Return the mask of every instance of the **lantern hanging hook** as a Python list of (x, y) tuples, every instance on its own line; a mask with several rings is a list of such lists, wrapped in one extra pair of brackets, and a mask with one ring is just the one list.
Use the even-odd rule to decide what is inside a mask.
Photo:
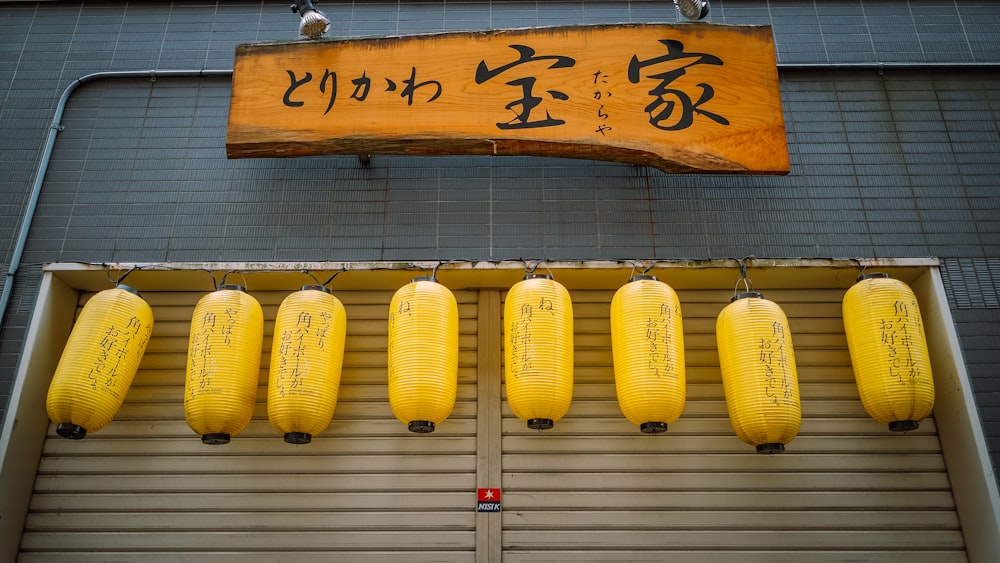
[(437, 281), (436, 278), (437, 271), (444, 262), (439, 262), (433, 267), (430, 278), (431, 277), (434, 281)]
[(542, 261), (536, 261), (534, 265), (532, 266), (529, 265), (529, 262), (525, 261), (525, 273), (530, 275), (534, 273), (536, 269), (540, 266), (541, 262)]
[(299, 271), (307, 275), (312, 278), (315, 283), (324, 287), (326, 287), (334, 278), (345, 270), (341, 270), (336, 272), (331, 276), (324, 282), (320, 282), (318, 278), (309, 270), (304, 269)]
[(746, 292), (748, 293), (752, 291), (752, 284), (748, 278), (746, 261), (754, 259), (754, 256), (748, 256), (743, 258), (737, 259), (740, 271), (740, 278), (738, 279), (734, 288), (734, 294), (736, 293), (740, 282), (743, 282)]
[[(225, 273), (222, 278), (216, 286), (216, 290), (217, 289), (226, 283), (228, 276), (232, 274), (236, 274), (240, 275), (243, 281), (242, 287), (245, 289), (248, 287), (246, 278), (244, 272), (234, 271), (230, 270)], [(214, 274), (213, 276), (213, 282), (214, 280)]]
[(649, 271), (653, 269), (656, 265), (656, 261), (654, 259), (648, 266), (643, 269), (642, 274), (643, 275), (647, 275)]
[(122, 283), (125, 278), (135, 271), (139, 270), (141, 268), (138, 266), (134, 266), (129, 269), (123, 274), (116, 279), (112, 279), (111, 276), (110, 270), (107, 271), (108, 280), (116, 286)]
[(327, 280), (321, 284), (322, 286), (327, 287), (333, 280), (335, 278), (341, 273), (345, 272), (346, 268), (341, 270), (334, 273)]
[(862, 260), (861, 258), (856, 258), (852, 260), (855, 261), (859, 270), (859, 278), (864, 276), (867, 266)]

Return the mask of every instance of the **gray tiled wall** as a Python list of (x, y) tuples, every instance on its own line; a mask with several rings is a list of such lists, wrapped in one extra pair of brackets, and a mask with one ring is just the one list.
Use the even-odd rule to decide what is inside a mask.
[[(53, 261), (332, 260), (711, 258), (753, 255), (772, 257), (943, 257), (944, 274), (994, 460), (1000, 460), (1000, 273), (1000, 53), (1000, 3), (973, 1), (713, 1), (712, 22), (729, 24), (766, 23), (774, 25), (792, 169), (788, 176), (671, 176), (643, 167), (551, 158), (427, 157), (376, 157), (365, 167), (353, 156), (227, 161), (223, 150), (230, 84), (223, 78), (101, 79), (79, 87), (68, 105), (0, 337), (0, 406), (5, 404), (37, 286), (40, 264)], [(5, 270), (58, 98), (69, 82), (94, 71), (230, 68), (236, 43), (295, 39), (296, 21), (285, 2), (202, 2), (0, 2), (0, 242), (0, 261)], [(359, 36), (544, 25), (677, 20), (669, 1), (401, 2), (320, 2), (335, 23), (334, 35)], [(847, 63), (886, 63), (884, 71), (836, 68)]]

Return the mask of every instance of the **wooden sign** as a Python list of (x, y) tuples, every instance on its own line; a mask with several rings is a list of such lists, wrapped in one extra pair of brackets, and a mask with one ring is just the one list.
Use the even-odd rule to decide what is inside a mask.
[(784, 174), (790, 171), (771, 28), (767, 26), (728, 26), (708, 24), (626, 24), (457, 33), (366, 39), (240, 45), (236, 51), (227, 142), (229, 158), (284, 157), (329, 154), (397, 154), (430, 155), (458, 154), (539, 155), (616, 161), (654, 166), (668, 172), (757, 173)]

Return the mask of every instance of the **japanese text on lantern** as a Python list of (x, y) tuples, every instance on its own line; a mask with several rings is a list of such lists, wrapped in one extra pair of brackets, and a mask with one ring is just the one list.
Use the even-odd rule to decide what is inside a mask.
[(144, 325), (138, 317), (131, 317), (126, 325), (120, 328), (113, 325), (109, 326), (98, 346), (99, 351), (89, 372), (88, 377), (92, 389), (99, 389), (118, 397), (120, 392), (117, 388), (120, 364), (131, 353), (145, 348), (146, 343), (151, 335), (152, 325)]
[[(389, 316), (389, 324), (391, 330), (395, 330), (397, 321), (401, 315), (411, 316), (414, 314), (413, 307), (410, 301), (406, 299), (401, 299), (394, 309), (390, 309)], [(388, 380), (392, 381), (396, 379), (398, 375), (396, 371), (397, 362), (389, 362)], [(392, 341), (390, 338), (390, 346), (392, 345)]]
[(324, 340), (330, 328), (331, 315), (325, 312), (315, 315), (307, 311), (300, 311), (296, 317), (294, 326), (282, 331), (278, 345), (279, 365), (276, 377), (276, 388), (280, 396), (293, 395), (316, 395), (316, 390), (305, 385), (310, 374), (309, 351), (311, 345), (322, 351), (325, 346)]
[(535, 351), (532, 341), (532, 319), (535, 314), (547, 314), (555, 316), (555, 306), (553, 300), (543, 296), (535, 303), (525, 303), (521, 306), (518, 317), (511, 325), (510, 345), (511, 349), (511, 361), (510, 372), (513, 377), (519, 378), (523, 375), (532, 375), (533, 364)]
[(901, 385), (911, 385), (916, 384), (922, 374), (918, 363), (913, 356), (912, 346), (915, 344), (914, 340), (920, 336), (920, 322), (919, 315), (911, 315), (911, 309), (915, 309), (915, 305), (907, 302), (895, 301), (893, 315), (880, 321), (881, 343), (885, 350), (887, 355), (889, 367), (888, 374), (890, 378), (894, 379)]
[(671, 352), (671, 348), (674, 344), (671, 338), (671, 334), (674, 329), (675, 317), (680, 315), (679, 307), (664, 303), (660, 305), (658, 315), (647, 317), (645, 339), (647, 345), (648, 361), (648, 368), (652, 374), (659, 378), (669, 377), (673, 378), (677, 377), (676, 369)]
[(791, 375), (789, 362), (786, 351), (786, 333), (785, 326), (780, 322), (775, 321), (772, 325), (772, 334), (768, 337), (761, 338), (759, 344), (759, 362), (763, 369), (765, 394), (774, 405), (796, 405), (797, 401), (793, 386), (793, 380)]
[(192, 330), (189, 353), (191, 385), (188, 386), (192, 398), (198, 395), (219, 392), (211, 389), (212, 381), (216, 365), (213, 355), (214, 346), (221, 345), (227, 348), (232, 348), (232, 338), (237, 321), (238, 310), (232, 308), (228, 308), (223, 311), (223, 318), (220, 319), (215, 311), (208, 311), (203, 315), (197, 328)]

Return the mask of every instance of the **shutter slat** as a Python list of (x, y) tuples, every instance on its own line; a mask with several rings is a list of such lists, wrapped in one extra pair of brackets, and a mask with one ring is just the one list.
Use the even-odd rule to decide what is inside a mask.
[[(306, 491), (291, 493), (213, 493), (209, 492), (187, 493), (165, 493), (153, 495), (136, 495), (129, 492), (97, 493), (34, 494), (30, 510), (39, 512), (122, 511), (125, 507), (134, 512), (178, 512), (195, 511), (252, 513), (280, 511), (351, 511), (364, 512), (393, 510), (406, 511), (418, 516), (421, 511), (452, 510), (471, 512), (470, 493), (464, 490), (460, 492), (438, 492), (434, 493), (398, 491), (390, 492), (318, 492)], [(176, 520), (175, 525), (182, 526), (184, 521)]]
[(882, 530), (889, 531), (899, 529), (932, 530), (958, 530), (959, 523), (955, 513), (947, 510), (909, 510), (901, 520), (899, 511), (889, 510), (825, 510), (819, 518), (814, 511), (790, 510), (777, 508), (769, 510), (647, 510), (640, 512), (616, 510), (594, 511), (537, 511), (503, 514), (506, 528), (528, 530), (569, 525), (580, 528), (591, 527), (610, 530), (657, 531), (664, 529), (727, 531), (733, 529), (749, 530), (766, 529), (772, 526), (790, 530), (823, 529), (828, 528), (840, 530)]
[[(18, 559), (18, 563), (107, 563), (111, 561), (140, 561), (144, 563), (184, 563), (201, 560), (209, 560), (213, 563), (273, 563), (277, 561), (284, 563), (316, 563), (318, 553), (314, 550), (301, 551), (296, 549), (258, 550), (252, 551), (219, 551), (208, 548), (199, 552), (182, 548), (161, 552), (123, 550), (119, 551), (89, 551), (85, 553), (76, 552), (70, 554), (54, 552), (22, 552)], [(439, 549), (427, 549), (422, 551), (411, 551), (406, 554), (406, 563), (475, 563), (475, 553), (471, 551), (446, 551)], [(336, 556), (342, 561), (380, 563), (397, 559), (400, 553), (384, 546), (362, 550), (338, 550)]]
[(634, 548), (681, 549), (695, 549), (705, 545), (711, 545), (716, 548), (750, 549), (766, 541), (769, 546), (777, 546), (783, 549), (837, 549), (849, 544), (852, 548), (889, 549), (911, 549), (916, 541), (930, 549), (961, 549), (964, 544), (959, 531), (918, 530), (896, 531), (872, 530), (852, 530), (848, 531), (776, 530), (770, 529), (764, 534), (759, 530), (748, 531), (731, 529), (722, 534), (717, 531), (686, 530), (680, 531), (662, 529), (653, 534), (637, 534), (632, 531), (602, 530), (564, 531), (555, 534), (547, 531), (529, 530), (509, 530), (504, 537), (504, 544), (524, 549), (544, 547), (550, 549), (575, 549), (583, 542), (595, 549), (606, 547), (615, 547), (627, 544)]
[[(158, 532), (166, 528), (182, 529), (188, 531), (207, 530), (252, 532), (265, 531), (278, 532), (357, 530), (372, 530), (432, 531), (444, 527), (454, 530), (471, 530), (474, 523), (460, 511), (423, 511), (420, 518), (414, 518), (413, 512), (401, 511), (357, 512), (352, 511), (336, 512), (331, 511), (309, 512), (287, 511), (281, 512), (81, 512), (68, 514), (36, 513), (27, 520), (26, 529), (30, 532), (54, 532), (69, 528), (79, 531), (93, 531), (110, 530)], [(183, 521), (183, 528), (177, 525), (177, 521)]]
[(735, 467), (747, 472), (796, 471), (893, 472), (924, 471), (946, 471), (943, 459), (939, 454), (921, 453), (895, 454), (888, 456), (876, 456), (854, 452), (831, 454), (802, 453), (786, 456), (759, 456), (742, 453), (715, 453), (701, 452), (695, 455), (672, 448), (666, 448), (655, 452), (632, 453), (627, 456), (604, 452), (580, 456), (570, 456), (554, 452), (508, 453), (504, 459), (504, 471), (512, 473), (518, 471), (597, 471), (620, 472), (626, 467), (634, 473), (655, 472), (666, 475), (673, 471), (692, 472), (709, 472), (732, 471)]
[(39, 475), (130, 475), (144, 475), (169, 473), (201, 474), (276, 474), (293, 467), (302, 473), (353, 474), (379, 467), (383, 474), (411, 473), (470, 472), (475, 468), (475, 455), (449, 455), (447, 465), (442, 464), (441, 456), (430, 454), (333, 454), (321, 455), (303, 449), (279, 456), (261, 455), (168, 455), (122, 456), (51, 456), (43, 459), (39, 469)]
[(404, 546), (409, 550), (438, 549), (443, 545), (468, 545), (474, 538), (474, 530), (443, 530), (439, 527), (434, 531), (387, 530), (367, 531), (310, 531), (282, 532), (264, 529), (251, 532), (227, 531), (172, 531), (168, 534), (125, 531), (103, 532), (31, 532), (23, 534), (21, 549), (32, 551), (57, 542), (64, 550), (106, 549), (110, 545), (126, 550), (166, 551), (180, 549), (196, 549), (225, 551), (274, 550), (291, 545), (299, 549), (323, 550), (332, 552), (361, 549), (384, 549), (387, 545)]

